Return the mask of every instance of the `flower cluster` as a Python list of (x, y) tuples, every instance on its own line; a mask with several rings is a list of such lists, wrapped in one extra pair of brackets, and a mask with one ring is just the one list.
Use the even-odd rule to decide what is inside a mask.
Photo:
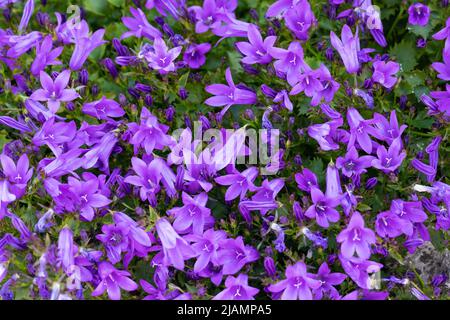
[(443, 299), (448, 294), (450, 265), (432, 260), (434, 274), (418, 274), (414, 265), (405, 263), (429, 245), (438, 253), (448, 250), (450, 222), (450, 186), (448, 182), (448, 125), (450, 118), (450, 11), (448, 1), (408, 2), (407, 10), (388, 1), (292, 0), (262, 1), (214, 0), (116, 1), (88, 0), (72, 14), (61, 1), (0, 1), (0, 154), (0, 299), (157, 299), (213, 299), (222, 300), (281, 299), (285, 300), (424, 299)]

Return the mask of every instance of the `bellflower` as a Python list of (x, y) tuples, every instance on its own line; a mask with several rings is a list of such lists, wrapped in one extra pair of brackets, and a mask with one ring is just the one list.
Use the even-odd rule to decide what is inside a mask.
[(247, 264), (255, 261), (259, 259), (259, 254), (257, 250), (250, 246), (244, 244), (243, 240), (241, 236), (240, 236), (235, 239), (231, 239), (223, 240), (219, 242), (220, 250), (218, 254), (218, 263), (223, 265), (223, 275), (230, 275), (234, 274), (238, 272)]
[(34, 0), (27, 0), (27, 1), (25, 4), (23, 14), (20, 22), (18, 27), (18, 31), (21, 32), (28, 26), (29, 22), (34, 10)]
[(219, 11), (217, 7), (216, 0), (204, 0), (203, 7), (197, 6), (193, 6), (189, 8), (194, 12), (196, 17), (195, 32), (198, 33), (202, 33), (206, 32), (211, 29), (214, 29), (220, 26), (224, 14)]
[(236, 104), (253, 104), (257, 102), (257, 98), (256, 94), (252, 91), (245, 89), (240, 88), (234, 84), (232, 77), (230, 68), (227, 68), (225, 74), (226, 79), (228, 86), (221, 84), (214, 84), (206, 86), (205, 90), (209, 93), (215, 95), (215, 96), (207, 99), (204, 103), (210, 106), (217, 107), (221, 106), (225, 106), (222, 110), (220, 114), (223, 116), (228, 109), (232, 106)]
[(348, 144), (348, 148), (354, 146), (356, 140), (358, 143), (360, 148), (369, 154), (372, 152), (373, 144), (369, 134), (373, 135), (374, 129), (372, 126), (372, 124), (376, 123), (376, 119), (368, 120), (363, 119), (359, 112), (355, 108), (350, 108), (347, 113), (347, 117), (350, 128), (350, 139)]
[(274, 46), (277, 36), (269, 36), (263, 40), (263, 39), (258, 29), (254, 24), (250, 24), (248, 28), (248, 38), (249, 42), (237, 42), (236, 45), (237, 49), (245, 56), (242, 60), (243, 63), (248, 64), (269, 64), (272, 60), (272, 56), (268, 53)]
[(332, 273), (327, 263), (323, 262), (319, 268), (317, 273), (314, 278), (320, 281), (320, 286), (314, 290), (313, 288), (314, 298), (320, 301), (324, 296), (328, 296), (332, 299), (335, 299), (340, 296), (338, 290), (333, 287), (340, 284), (348, 277), (344, 274), (340, 273)]
[(380, 140), (385, 141), (390, 144), (396, 139), (399, 138), (407, 127), (407, 125), (401, 125), (400, 127), (397, 118), (396, 111), (392, 109), (389, 121), (382, 115), (378, 113), (374, 113), (374, 126), (375, 130), (372, 132), (373, 136)]
[(344, 230), (340, 232), (336, 239), (341, 245), (341, 253), (344, 257), (348, 259), (352, 258), (355, 252), (356, 252), (359, 258), (363, 259), (367, 259), (371, 256), (370, 249), (370, 245), (376, 243), (375, 233), (370, 229), (364, 227), (364, 220), (359, 212), (355, 211), (352, 216), (348, 225)]
[(312, 290), (318, 289), (321, 285), (320, 281), (315, 279), (315, 277), (313, 274), (307, 273), (307, 267), (304, 262), (298, 261), (295, 265), (287, 267), (285, 273), (286, 279), (282, 280), (275, 284), (270, 285), (267, 289), (270, 292), (277, 294), (282, 293), (280, 297), (281, 300), (312, 300), (313, 298)]
[(106, 30), (100, 29), (96, 31), (91, 35), (87, 35), (76, 39), (74, 51), (73, 52), (69, 64), (70, 68), (75, 71), (81, 69), (87, 59), (92, 52), (98, 47), (107, 42), (102, 39)]
[(156, 230), (161, 242), (163, 250), (164, 256), (163, 261), (165, 265), (169, 266), (171, 265), (177, 269), (183, 270), (185, 265), (184, 261), (191, 258), (195, 256), (195, 252), (193, 248), (189, 245), (185, 239), (181, 238), (171, 225), (165, 218), (160, 218), (156, 223)]
[(99, 263), (98, 267), (98, 271), (101, 281), (92, 293), (92, 296), (98, 296), (104, 293), (106, 290), (110, 299), (113, 300), (120, 300), (121, 296), (121, 289), (127, 291), (133, 291), (138, 289), (138, 285), (134, 281), (129, 278), (131, 274), (127, 271), (119, 270), (115, 268), (112, 264), (106, 261), (104, 261)]
[(432, 63), (432, 68), (438, 73), (437, 77), (442, 80), (449, 81), (450, 79), (450, 52), (443, 51), (443, 63), (439, 62), (436, 62)]
[(284, 15), (284, 18), (287, 28), (295, 34), (296, 38), (302, 41), (308, 40), (308, 33), (310, 29), (313, 25), (317, 23), (316, 19), (309, 3), (307, 0), (303, 0), (297, 2), (295, 6), (289, 10), (288, 9)]
[(385, 237), (394, 238), (399, 236), (403, 233), (407, 235), (412, 233), (412, 226), (406, 221), (402, 219), (391, 211), (386, 211), (378, 214), (375, 224), (375, 230), (380, 237)]
[(367, 171), (366, 169), (372, 166), (372, 161), (374, 160), (374, 156), (363, 156), (359, 157), (358, 153), (355, 147), (351, 146), (344, 157), (338, 157), (336, 161), (336, 167), (340, 169), (344, 175), (357, 181), (359, 180), (359, 176)]
[(194, 234), (199, 235), (203, 234), (204, 230), (205, 222), (209, 219), (211, 214), (211, 210), (205, 206), (208, 199), (207, 194), (203, 192), (196, 196), (192, 197), (187, 194), (188, 193), (182, 192), (182, 199), (184, 206), (182, 207), (173, 208), (167, 211), (167, 215), (172, 215), (176, 218), (173, 224), (174, 229), (179, 233), (185, 233), (191, 229)]
[(353, 257), (349, 259), (345, 258), (342, 254), (339, 257), (342, 266), (344, 270), (347, 274), (360, 288), (365, 289), (373, 289), (373, 284), (370, 277), (370, 274), (378, 272), (384, 266), (380, 263), (363, 259)]
[(339, 149), (339, 142), (345, 143), (349, 141), (348, 137), (348, 133), (344, 130), (338, 129), (343, 123), (343, 118), (338, 118), (322, 124), (315, 124), (308, 127), (308, 135), (314, 139), (319, 143), (321, 149), (325, 151), (334, 150)]
[(258, 174), (258, 169), (255, 167), (251, 167), (240, 173), (238, 172), (215, 178), (216, 182), (221, 185), (230, 185), (225, 194), (225, 200), (229, 201), (233, 200), (239, 196), (241, 200), (245, 197), (248, 190), (252, 190), (255, 188), (253, 182)]
[(426, 26), (428, 23), (430, 15), (430, 11), (429, 7), (421, 3), (413, 3), (408, 9), (409, 18), (408, 19), (408, 23), (413, 25)]
[(206, 60), (206, 59), (205, 55), (210, 51), (211, 47), (212, 46), (208, 43), (204, 43), (200, 44), (190, 44), (185, 51), (183, 55), (183, 59), (191, 69), (197, 69), (204, 65)]
[(394, 75), (401, 69), (398, 63), (391, 61), (386, 62), (382, 61), (377, 61), (373, 63), (374, 73), (373, 71), (372, 80), (377, 83), (378, 83), (387, 88), (391, 88), (397, 83), (397, 79)]
[(304, 55), (302, 47), (299, 42), (294, 41), (290, 43), (288, 49), (284, 49), (275, 47), (269, 49), (269, 54), (278, 61), (276, 61), (274, 63), (275, 70), (286, 74), (286, 78), (288, 83), (293, 87), (298, 81), (298, 76), (305, 70), (309, 68), (305, 63), (303, 59)]
[(48, 74), (42, 71), (40, 73), (40, 80), (42, 89), (37, 89), (30, 97), (30, 99), (41, 101), (46, 101), (49, 109), (52, 113), (56, 113), (59, 109), (61, 102), (67, 102), (75, 100), (79, 97), (78, 93), (73, 89), (66, 89), (67, 86), (70, 80), (70, 70), (65, 70), (59, 74), (53, 82), (52, 78)]
[(125, 113), (120, 104), (113, 100), (107, 98), (104, 96), (99, 100), (95, 101), (84, 104), (82, 108), (82, 112), (98, 119), (103, 120), (108, 120), (109, 118), (113, 118), (122, 117)]
[(321, 190), (315, 187), (311, 187), (311, 197), (313, 204), (306, 210), (305, 215), (311, 219), (315, 218), (318, 225), (325, 228), (329, 228), (329, 222), (335, 222), (339, 221), (339, 212), (333, 208), (339, 205), (340, 199), (336, 197), (331, 197), (323, 194)]
[(221, 230), (215, 232), (212, 228), (203, 233), (203, 235), (195, 235), (195, 234), (186, 236), (192, 241), (192, 247), (196, 253), (195, 255), (197, 259), (194, 265), (194, 271), (198, 273), (203, 270), (211, 263), (216, 266), (219, 265), (218, 260), (219, 241), (225, 240), (227, 236), (225, 232)]
[(355, 73), (360, 69), (360, 64), (358, 58), (358, 53), (360, 50), (360, 45), (358, 33), (357, 29), (354, 36), (352, 32), (348, 25), (344, 25), (342, 31), (340, 40), (334, 32), (330, 32), (330, 38), (332, 46), (337, 50), (341, 58), (348, 73)]
[(130, 30), (122, 34), (121, 39), (127, 38), (131, 36), (134, 36), (138, 38), (145, 37), (151, 40), (162, 37), (162, 33), (157, 29), (150, 24), (147, 19), (144, 13), (140, 8), (136, 8), (130, 7), (130, 11), (133, 17), (122, 17), (122, 23)]
[(29, 163), (28, 156), (25, 154), (21, 155), (16, 164), (14, 162), (11, 158), (4, 154), (0, 154), (0, 161), (2, 168), (3, 173), (5, 177), (9, 182), (9, 184), (4, 184), (5, 191), (4, 195), (4, 200), (11, 199), (11, 198), (6, 191), (7, 186), (9, 185), (8, 189), (14, 194), (17, 199), (23, 196), (28, 182), (31, 178), (33, 173), (33, 168), (29, 169)]
[(85, 181), (81, 181), (73, 177), (68, 177), (68, 189), (72, 194), (74, 203), (76, 207), (79, 211), (81, 216), (88, 221), (92, 221), (94, 217), (94, 208), (99, 208), (107, 206), (112, 201), (99, 192), (99, 181), (96, 179), (92, 179)]
[(63, 50), (62, 46), (52, 49), (53, 45), (52, 36), (48, 35), (43, 39), (41, 43), (36, 45), (36, 56), (32, 64), (30, 69), (31, 73), (35, 76), (39, 75), (41, 71), (44, 71), (47, 65), (60, 65), (61, 61), (56, 60), (61, 54)]
[(404, 151), (401, 152), (402, 146), (401, 140), (402, 139), (398, 138), (393, 141), (388, 150), (384, 146), (380, 145), (377, 149), (377, 154), (378, 158), (374, 159), (372, 162), (372, 166), (382, 171), (386, 174), (395, 170), (401, 165), (403, 161), (406, 157), (406, 152)]
[(226, 278), (225, 285), (226, 289), (221, 292), (214, 297), (213, 296), (213, 300), (254, 300), (254, 296), (259, 292), (259, 289), (254, 288), (248, 285), (248, 276), (245, 274), (240, 274), (236, 277), (230, 276)]
[(299, 173), (295, 174), (295, 181), (297, 182), (298, 186), (299, 189), (304, 191), (307, 192), (311, 192), (311, 189), (314, 187), (318, 188), (319, 187), (317, 177), (312, 171), (307, 168), (304, 168), (301, 173)]
[(182, 48), (181, 46), (176, 47), (169, 50), (167, 46), (162, 38), (155, 38), (153, 45), (154, 51), (148, 51), (144, 56), (147, 61), (152, 69), (157, 70), (161, 74), (166, 74), (175, 71), (176, 69), (174, 62), (181, 52)]

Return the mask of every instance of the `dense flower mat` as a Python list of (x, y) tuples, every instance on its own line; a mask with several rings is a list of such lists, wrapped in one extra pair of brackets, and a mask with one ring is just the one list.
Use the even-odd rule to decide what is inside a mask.
[(86, 0), (73, 4), (57, 0), (0, 0), (0, 288), (1, 299), (448, 299), (450, 281), (449, 227), (450, 189), (448, 184), (450, 99), (450, 25), (448, 1), (352, 0), (213, 0), (195, 1), (173, 0)]

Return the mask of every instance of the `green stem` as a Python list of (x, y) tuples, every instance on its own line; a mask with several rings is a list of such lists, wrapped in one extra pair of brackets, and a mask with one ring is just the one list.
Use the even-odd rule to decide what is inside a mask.
[(393, 23), (387, 34), (387, 38), (390, 38), (390, 36), (398, 23), (401, 18), (404, 11), (404, 7), (402, 6), (400, 9), (400, 11)]

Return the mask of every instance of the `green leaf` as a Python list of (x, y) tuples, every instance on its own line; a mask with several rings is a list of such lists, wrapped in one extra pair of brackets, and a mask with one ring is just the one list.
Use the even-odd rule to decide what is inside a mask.
[(116, 7), (123, 7), (125, 4), (125, 0), (108, 0), (109, 3)]
[(406, 72), (410, 71), (417, 65), (416, 54), (416, 50), (414, 44), (410, 41), (406, 40), (402, 40), (400, 43), (395, 45), (390, 51), (390, 55), (394, 56), (400, 65), (401, 65), (402, 71)]
[(103, 16), (107, 12), (108, 0), (84, 0), (83, 2), (83, 6), (86, 10), (95, 14)]

